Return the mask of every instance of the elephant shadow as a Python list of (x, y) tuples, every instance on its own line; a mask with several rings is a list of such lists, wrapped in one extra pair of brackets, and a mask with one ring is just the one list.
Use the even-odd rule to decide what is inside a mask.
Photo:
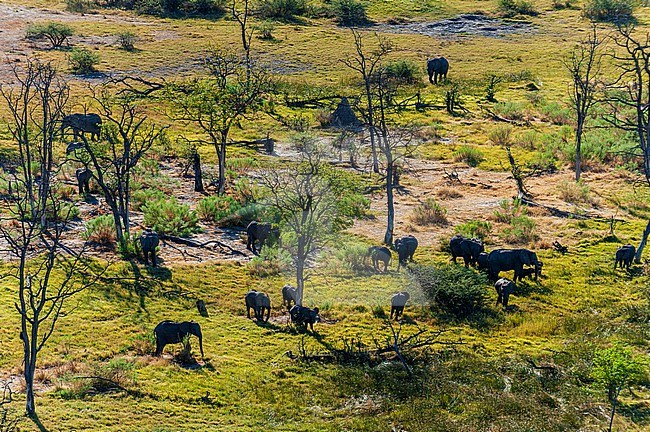
[(99, 200), (94, 196), (88, 193), (87, 193), (83, 195), (82, 201), (90, 205), (97, 205), (99, 204)]
[(270, 333), (280, 332), (282, 329), (282, 327), (270, 322), (254, 320), (255, 324), (259, 327), (266, 329), (270, 331)]
[(520, 281), (517, 285), (515, 292), (513, 294), (516, 296), (526, 297), (532, 294), (536, 294), (545, 295), (552, 294), (552, 290), (548, 287), (543, 285), (539, 282), (528, 282)]
[(172, 276), (172, 272), (168, 268), (157, 266), (158, 267), (146, 266), (146, 273), (151, 277), (157, 280), (162, 281), (166, 281), (171, 280)]

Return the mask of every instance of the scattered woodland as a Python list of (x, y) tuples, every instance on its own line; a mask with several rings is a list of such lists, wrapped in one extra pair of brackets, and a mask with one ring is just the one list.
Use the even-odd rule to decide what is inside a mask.
[(65, 0), (9, 0), (0, 6), (0, 431), (261, 431), (642, 431), (650, 429), (650, 264), (647, 244), (650, 216), (650, 4), (633, 0)]

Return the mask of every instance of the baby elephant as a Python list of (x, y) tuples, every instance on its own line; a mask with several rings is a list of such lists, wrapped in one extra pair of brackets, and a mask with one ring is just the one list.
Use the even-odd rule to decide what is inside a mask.
[(149, 264), (148, 263), (148, 257), (150, 254), (151, 258), (152, 266), (155, 267), (156, 265), (156, 249), (159, 244), (159, 235), (154, 231), (148, 228), (143, 231), (140, 237), (140, 244), (142, 249), (145, 265)]
[[(267, 294), (255, 290), (251, 290), (246, 294), (245, 298), (245, 302), (247, 310), (247, 316), (250, 320), (250, 310), (253, 309), (256, 320), (259, 321), (268, 321), (270, 314), (271, 307), (270, 303), (270, 299)], [(266, 319), (264, 320), (264, 313), (265, 309), (267, 312)]]
[(514, 293), (516, 288), (516, 284), (512, 281), (506, 278), (500, 278), (495, 284), (495, 288), (498, 295), (496, 305), (500, 303), (502, 304), (504, 308), (507, 308), (510, 294)]
[(93, 175), (92, 171), (86, 168), (80, 168), (76, 170), (75, 175), (78, 183), (79, 195), (83, 195), (85, 193), (90, 194), (90, 189), (89, 182)]
[(541, 271), (543, 267), (543, 262), (539, 261), (535, 267), (531, 267), (523, 268), (521, 274), (521, 278), (527, 277), (531, 279), (534, 277), (536, 280), (538, 276), (541, 276)]
[(384, 264), (384, 271), (385, 273), (392, 257), (391, 251), (387, 247), (379, 246), (371, 246), (368, 250), (368, 256), (370, 256), (372, 261), (373, 267), (377, 272), (379, 269), (379, 261), (382, 261)]
[(282, 289), (283, 305), (286, 305), (289, 310), (293, 304), (297, 304), (297, 300), (298, 292), (297, 288), (293, 287), (290, 285), (285, 285)]
[(320, 321), (319, 311), (318, 306), (312, 309), (298, 305), (294, 305), (289, 311), (291, 318), (292, 323), (299, 325), (305, 328), (309, 325), (312, 332), (314, 331), (313, 324)]
[(620, 264), (620, 268), (627, 267), (625, 268), (629, 269), (636, 253), (636, 250), (634, 246), (627, 243), (626, 245), (619, 247), (616, 252), (615, 259), (615, 264), (614, 269), (616, 269), (617, 265)]
[(393, 319), (393, 314), (397, 321), (403, 314), (404, 309), (405, 305), (410, 298), (410, 293), (403, 291), (405, 292), (399, 292), (395, 294), (391, 297), (391, 313), (390, 318)]

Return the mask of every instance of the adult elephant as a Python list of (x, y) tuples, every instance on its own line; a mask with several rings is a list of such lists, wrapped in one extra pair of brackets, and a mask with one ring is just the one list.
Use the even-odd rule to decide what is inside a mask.
[(72, 129), (75, 140), (82, 136), (85, 131), (91, 134), (91, 140), (99, 140), (100, 137), (102, 121), (99, 115), (93, 113), (89, 114), (74, 113), (69, 115), (64, 116), (61, 122), (61, 132), (62, 136), (66, 128)]
[(413, 260), (414, 253), (418, 246), (418, 241), (413, 235), (409, 235), (398, 239), (395, 242), (395, 248), (398, 253), (398, 271), (402, 266), (406, 266), (408, 259)]
[(251, 318), (250, 313), (251, 309), (253, 310), (255, 317), (257, 321), (264, 321), (264, 311), (267, 311), (266, 321), (268, 321), (270, 314), (271, 305), (270, 304), (270, 299), (267, 294), (255, 290), (251, 290), (246, 294), (245, 298), (245, 302), (247, 310), (247, 316), (249, 319)]
[(152, 257), (151, 258), (152, 266), (156, 267), (156, 249), (159, 244), (159, 236), (156, 232), (151, 229), (147, 228), (143, 232), (140, 237), (140, 244), (142, 249), (145, 265), (149, 264), (148, 263), (148, 256)]
[(312, 309), (298, 305), (294, 305), (289, 311), (291, 319), (291, 322), (299, 325), (306, 328), (308, 324), (312, 332), (314, 331), (313, 324), (320, 321), (319, 310), (318, 306)]
[(512, 281), (506, 278), (501, 278), (495, 283), (495, 287), (497, 294), (497, 300), (496, 305), (501, 303), (505, 309), (508, 305), (509, 296), (515, 292), (516, 288), (516, 284)]
[(286, 305), (289, 310), (293, 304), (297, 304), (298, 292), (297, 288), (290, 285), (286, 285), (282, 287), (283, 305)]
[(627, 243), (626, 245), (619, 247), (616, 252), (615, 257), (615, 262), (614, 269), (616, 269), (619, 264), (621, 269), (625, 266), (628, 270), (633, 262), (634, 257), (636, 253), (636, 250), (634, 246)]
[(198, 337), (201, 355), (203, 357), (204, 355), (202, 343), (202, 332), (199, 324), (195, 322), (177, 322), (166, 320), (161, 322), (155, 327), (154, 332), (156, 340), (156, 356), (160, 355), (167, 344), (181, 343), (187, 335), (193, 335)]
[(92, 171), (86, 168), (80, 168), (76, 170), (75, 175), (78, 185), (79, 195), (83, 195), (85, 193), (90, 194), (90, 189), (89, 182), (93, 175)]
[(446, 79), (447, 74), (449, 67), (449, 63), (445, 57), (441, 56), (427, 60), (427, 68), (430, 84), (437, 84), (439, 80)]
[[(256, 221), (252, 221), (247, 227), (246, 231), (247, 235), (247, 249), (250, 250), (255, 254), (259, 254), (269, 236), (279, 240), (280, 232), (278, 228), (273, 228), (271, 224)], [(256, 250), (255, 243), (259, 240), (259, 249)]]
[(371, 258), (374, 270), (379, 270), (379, 261), (383, 262), (384, 266), (384, 272), (386, 272), (389, 264), (392, 257), (391, 251), (387, 247), (381, 246), (371, 246), (368, 250), (368, 254)]
[(521, 281), (524, 265), (535, 267), (535, 280), (537, 279), (541, 267), (535, 253), (526, 249), (498, 249), (492, 251), (488, 256), (490, 277), (494, 280), (498, 279), (500, 271), (505, 271), (514, 270), (514, 276), (513, 280), (515, 283), (518, 279)]
[(410, 298), (410, 294), (404, 290), (403, 292), (399, 292), (395, 294), (391, 297), (391, 313), (390, 317), (392, 320), (394, 315), (396, 321), (402, 316), (405, 305)]
[(452, 254), (452, 258), (455, 264), (457, 257), (461, 257), (464, 259), (465, 267), (468, 268), (470, 264), (476, 265), (480, 253), (484, 252), (484, 246), (481, 240), (476, 238), (469, 239), (461, 235), (456, 235), (450, 239), (450, 249)]

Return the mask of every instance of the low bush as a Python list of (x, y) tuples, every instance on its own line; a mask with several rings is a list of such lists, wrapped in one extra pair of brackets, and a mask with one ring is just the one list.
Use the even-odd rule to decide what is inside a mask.
[(273, 35), (273, 31), (275, 30), (275, 24), (270, 20), (265, 20), (255, 26), (254, 28), (257, 34), (257, 38), (263, 40), (267, 40), (271, 41), (275, 39)]
[(489, 140), (495, 145), (500, 146), (506, 146), (510, 145), (511, 141), (512, 131), (512, 127), (507, 125), (501, 125), (489, 132), (488, 136)]
[(197, 213), (201, 219), (215, 223), (219, 225), (233, 225), (239, 223), (239, 217), (238, 212), (243, 206), (236, 200), (228, 195), (220, 196), (217, 195), (204, 198), (197, 204)]
[(507, 223), (511, 223), (513, 219), (521, 215), (527, 215), (527, 207), (518, 199), (511, 200), (509, 199), (504, 199), (499, 202), (499, 209), (494, 211), (494, 217), (497, 222)]
[(362, 244), (347, 244), (342, 247), (337, 249), (335, 253), (338, 262), (348, 269), (354, 272), (362, 272), (367, 268), (366, 263), (368, 247)]
[(556, 125), (567, 125), (572, 123), (571, 114), (570, 109), (561, 107), (559, 103), (555, 102), (551, 102), (542, 107), (541, 112), (544, 118), (548, 121)]
[(442, 187), (436, 192), (436, 196), (441, 199), (450, 199), (459, 198), (463, 197), (463, 194), (456, 189), (452, 187)]
[(469, 238), (479, 238), (483, 240), (490, 234), (492, 227), (488, 221), (471, 220), (463, 224), (460, 224), (455, 227), (455, 232)]
[(533, 3), (526, 0), (499, 0), (499, 4), (498, 9), (501, 15), (505, 17), (513, 17), (517, 15), (523, 15), (534, 16), (538, 15)]
[(26, 36), (28, 39), (35, 40), (47, 39), (54, 49), (59, 48), (67, 41), (68, 37), (72, 36), (74, 33), (73, 29), (69, 26), (65, 24), (56, 22), (49, 22), (51, 23), (35, 24), (29, 26), (26, 31)]
[(249, 273), (254, 276), (261, 277), (270, 277), (278, 275), (288, 270), (292, 267), (292, 260), (290, 255), (282, 248), (266, 246), (261, 249), (260, 255), (253, 257), (248, 266)]
[(102, 215), (90, 220), (86, 222), (84, 230), (81, 235), (83, 239), (89, 242), (106, 247), (111, 248), (115, 247), (116, 238), (115, 223), (112, 215)]
[(82, 13), (86, 13), (93, 9), (94, 3), (93, 1), (85, 0), (66, 0), (66, 10), (70, 12)]
[(259, 0), (257, 6), (257, 13), (261, 18), (266, 19), (294, 20), (296, 16), (304, 14), (306, 10), (306, 0)]
[(447, 209), (443, 207), (432, 198), (428, 198), (421, 204), (414, 209), (410, 220), (419, 225), (443, 225), (447, 224)]
[(453, 160), (457, 162), (463, 162), (472, 167), (476, 167), (485, 159), (482, 152), (478, 148), (468, 145), (464, 145), (459, 148), (453, 154)]
[(415, 84), (420, 78), (421, 73), (420, 70), (420, 66), (414, 62), (409, 60), (399, 60), (388, 63), (384, 68), (383, 71), (386, 77), (407, 84)]
[(339, 25), (344, 26), (359, 26), (368, 24), (368, 20), (365, 5), (361, 2), (357, 0), (333, 0), (331, 6), (334, 16)]
[(590, 0), (584, 7), (583, 14), (591, 20), (596, 21), (619, 23), (623, 23), (631, 21), (634, 19), (633, 14), (635, 6), (634, 0)]
[(90, 51), (85, 48), (74, 48), (68, 56), (68, 62), (73, 73), (76, 74), (85, 74), (93, 72), (95, 67), (100, 61), (99, 55)]
[(160, 234), (165, 234), (184, 237), (188, 236), (199, 231), (198, 222), (198, 218), (195, 211), (190, 210), (188, 205), (181, 204), (174, 198), (170, 199), (149, 202), (144, 205), (142, 209), (144, 213), (144, 223)]
[(161, 191), (157, 189), (149, 188), (144, 188), (135, 190), (131, 194), (131, 208), (137, 211), (141, 211), (143, 207), (146, 203), (166, 199), (167, 195)]
[(515, 102), (500, 102), (494, 104), (494, 111), (499, 115), (510, 120), (520, 121), (525, 118), (525, 112), (523, 104)]
[(462, 266), (446, 265), (438, 267), (419, 265), (412, 265), (409, 269), (413, 277), (431, 303), (435, 304), (443, 310), (459, 318), (467, 317), (485, 306), (488, 296), (486, 288), (488, 281), (485, 275), (466, 268)]
[(574, 204), (585, 204), (594, 205), (595, 201), (591, 195), (589, 186), (581, 180), (579, 182), (571, 181), (562, 181), (558, 186), (559, 197), (564, 201)]
[(121, 32), (116, 35), (117, 39), (117, 43), (119, 44), (120, 48), (126, 51), (135, 51), (135, 43), (137, 42), (138, 38), (136, 34), (126, 31), (128, 32)]
[(510, 225), (503, 230), (503, 237), (508, 243), (517, 244), (529, 243), (537, 238), (535, 230), (536, 226), (535, 222), (529, 217), (525, 215), (520, 215), (515, 217), (511, 220)]

